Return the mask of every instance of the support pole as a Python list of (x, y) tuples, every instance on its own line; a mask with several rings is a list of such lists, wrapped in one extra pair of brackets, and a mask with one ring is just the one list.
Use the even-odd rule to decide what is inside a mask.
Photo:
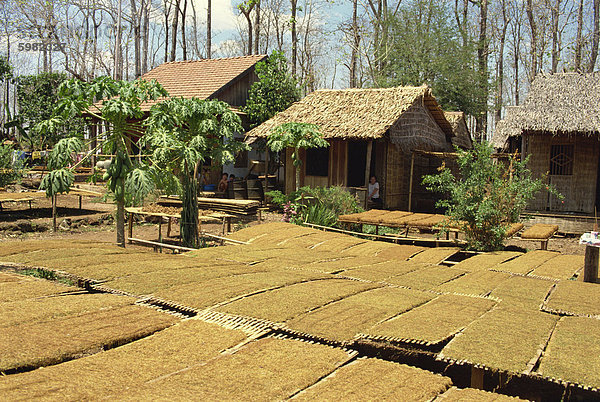
[(268, 167), (269, 161), (269, 153), (268, 146), (265, 150), (265, 163), (264, 176), (265, 174), (264, 183), (263, 202), (266, 207), (266, 194), (268, 191), (268, 177), (269, 171)]
[(596, 283), (598, 278), (599, 251), (598, 247), (587, 245), (586, 247), (584, 269), (584, 282)]
[[(133, 213), (129, 212), (128, 219), (128, 237), (131, 238), (133, 237)], [(132, 242), (130, 239), (129, 241), (130, 245)]]
[(412, 212), (412, 196), (413, 182), (414, 164), (414, 160), (415, 156), (414, 151), (411, 155), (410, 176), (409, 187), (408, 208), (408, 212)]
[(472, 367), (471, 370), (471, 382), (470, 387), (476, 389), (483, 389), (484, 383), (484, 370), (481, 368), (476, 367)]
[(365, 174), (365, 187), (369, 188), (368, 187), (370, 176), (370, 168), (372, 156), (372, 140), (368, 142), (367, 147), (366, 155)]
[(56, 233), (57, 231), (57, 216), (56, 218), (57, 212), (57, 205), (56, 207), (57, 199), (57, 195), (53, 195), (52, 198), (52, 208), (53, 228), (53, 232)]
[(168, 219), (167, 234), (167, 237), (169, 237), (171, 236), (172, 222), (172, 218), (170, 217), (166, 218)]

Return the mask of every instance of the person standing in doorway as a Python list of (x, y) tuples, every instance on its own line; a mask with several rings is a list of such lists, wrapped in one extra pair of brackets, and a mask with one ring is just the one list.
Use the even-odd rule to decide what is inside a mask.
[(375, 204), (375, 206), (381, 206), (382, 204), (379, 191), (380, 187), (378, 182), (376, 176), (372, 175), (370, 178), (368, 186), (368, 200)]

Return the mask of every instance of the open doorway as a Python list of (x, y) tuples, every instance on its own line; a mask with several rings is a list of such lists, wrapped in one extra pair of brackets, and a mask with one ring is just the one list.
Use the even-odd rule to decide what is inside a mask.
[(347, 187), (363, 187), (365, 184), (365, 171), (367, 147), (367, 142), (361, 141), (350, 141), (348, 144), (347, 183)]

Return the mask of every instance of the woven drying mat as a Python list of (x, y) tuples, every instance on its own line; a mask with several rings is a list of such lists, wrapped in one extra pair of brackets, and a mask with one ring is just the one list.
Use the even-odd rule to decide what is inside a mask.
[(552, 237), (559, 229), (558, 225), (544, 224), (534, 224), (533, 226), (525, 230), (521, 235), (521, 239), (538, 240), (546, 240)]

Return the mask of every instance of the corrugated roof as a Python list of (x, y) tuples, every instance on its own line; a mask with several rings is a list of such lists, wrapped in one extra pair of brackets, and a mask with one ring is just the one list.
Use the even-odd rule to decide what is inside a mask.
[(382, 138), (390, 127), (397, 122), (404, 112), (417, 102), (421, 102), (430, 112), (437, 123), (448, 136), (452, 136), (452, 129), (445, 117), (444, 113), (431, 93), (431, 89), (425, 85), (420, 87), (405, 87), (370, 89), (317, 90), (249, 132), (247, 136), (256, 137), (266, 137), (274, 127), (287, 122), (311, 123), (319, 126), (324, 138), (361, 139), (373, 139)]
[(590, 134), (600, 132), (600, 72), (583, 74), (575, 73), (541, 74), (534, 79), (527, 97), (522, 105), (507, 108), (505, 118), (497, 124), (493, 140), (494, 147), (503, 148), (509, 137), (521, 135), (523, 131), (547, 132), (552, 134), (563, 133), (581, 133)]

